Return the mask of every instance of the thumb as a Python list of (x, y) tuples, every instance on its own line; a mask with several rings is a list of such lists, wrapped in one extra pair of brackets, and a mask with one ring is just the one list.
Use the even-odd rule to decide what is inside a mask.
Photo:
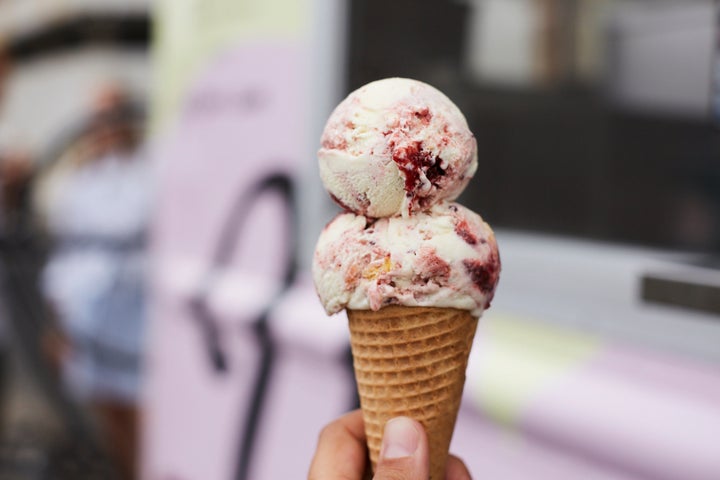
[(420, 423), (407, 417), (398, 417), (386, 422), (380, 454), (373, 480), (427, 480), (429, 476), (429, 448), (426, 433)]

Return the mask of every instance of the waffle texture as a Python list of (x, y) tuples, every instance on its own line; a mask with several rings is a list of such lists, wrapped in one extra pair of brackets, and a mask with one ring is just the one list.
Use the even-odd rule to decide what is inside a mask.
[(431, 457), (430, 480), (443, 480), (446, 461), (463, 390), (468, 357), (478, 321), (469, 311), (445, 308), (390, 306), (377, 310), (348, 310), (354, 366), (373, 472), (377, 463), (385, 423), (395, 416), (408, 416), (422, 423), (427, 432)]

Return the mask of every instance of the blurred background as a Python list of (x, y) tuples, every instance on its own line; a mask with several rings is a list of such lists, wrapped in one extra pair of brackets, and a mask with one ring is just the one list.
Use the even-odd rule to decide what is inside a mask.
[(357, 405), (344, 315), (326, 318), (307, 274), (318, 232), (337, 211), (320, 185), (315, 156), (325, 118), (347, 93), (372, 80), (395, 75), (420, 79), (442, 90), (463, 110), (478, 142), (480, 169), (459, 201), (482, 215), (496, 231), (504, 267), (495, 301), (479, 325), (453, 447), (477, 478), (688, 480), (720, 478), (720, 263), (720, 9), (714, 0), (448, 0), (435, 2), (359, 0), (0, 0), (0, 479), (264, 479), (305, 477), (321, 426)]

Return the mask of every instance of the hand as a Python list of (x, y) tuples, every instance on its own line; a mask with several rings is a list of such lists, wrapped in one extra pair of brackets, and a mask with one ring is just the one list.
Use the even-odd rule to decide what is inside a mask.
[[(315, 455), (308, 476), (308, 480), (363, 480), (366, 469), (368, 469), (364, 427), (361, 410), (356, 410), (336, 420), (325, 427), (320, 435)], [(389, 420), (385, 427), (382, 445), (374, 480), (427, 480), (429, 475), (429, 455), (427, 437), (421, 424), (406, 417), (400, 417)], [(457, 457), (450, 455), (446, 468), (446, 480), (471, 480), (470, 474), (462, 461)]]

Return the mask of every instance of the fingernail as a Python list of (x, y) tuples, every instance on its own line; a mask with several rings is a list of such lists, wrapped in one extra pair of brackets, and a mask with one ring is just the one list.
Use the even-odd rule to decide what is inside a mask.
[(406, 417), (397, 417), (387, 422), (384, 430), (383, 441), (381, 452), (381, 457), (386, 458), (398, 458), (410, 456), (414, 454), (418, 447), (419, 441), (419, 433), (414, 422)]

